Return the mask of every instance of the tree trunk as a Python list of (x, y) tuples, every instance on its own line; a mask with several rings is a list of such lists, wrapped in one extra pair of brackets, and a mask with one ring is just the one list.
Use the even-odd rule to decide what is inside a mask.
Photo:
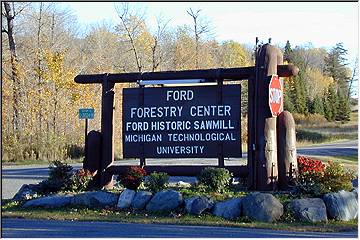
[(12, 88), (13, 96), (13, 107), (12, 122), (14, 133), (17, 134), (19, 127), (20, 118), (19, 114), (20, 102), (20, 82), (18, 68), (18, 61), (16, 53), (16, 47), (13, 30), (14, 26), (13, 19), (14, 21), (14, 9), (11, 9), (10, 5), (8, 2), (4, 2), (4, 6), (6, 14), (5, 16), (7, 21), (7, 29), (5, 32), (7, 32), (10, 51), (11, 63), (11, 77), (13, 84)]

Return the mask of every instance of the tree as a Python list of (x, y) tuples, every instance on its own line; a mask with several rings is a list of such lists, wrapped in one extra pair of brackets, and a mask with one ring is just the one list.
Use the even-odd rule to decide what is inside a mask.
[(234, 41), (225, 41), (221, 46), (219, 56), (220, 54), (220, 61), (221, 67), (241, 67), (250, 66), (251, 64), (251, 55), (244, 46)]
[(337, 121), (345, 122), (350, 121), (350, 112), (351, 112), (349, 100), (348, 101), (347, 95), (340, 90), (338, 90), (337, 95), (338, 102), (338, 106), (335, 118), (336, 122)]
[(293, 51), (291, 47), (291, 45), (289, 41), (290, 40), (287, 40), (284, 50), (284, 56), (283, 54), (284, 60), (285, 61), (289, 63), (291, 62), (292, 53)]
[(309, 112), (313, 114), (319, 114), (324, 115), (324, 107), (322, 99), (318, 96), (316, 96), (311, 103), (311, 107), (309, 108)]
[(23, 6), (18, 10), (16, 12), (14, 2), (12, 2), (12, 8), (9, 2), (3, 2), (4, 10), (6, 11), (2, 11), (2, 16), (6, 17), (7, 27), (2, 29), (2, 33), (6, 33), (7, 34), (10, 53), (11, 63), (11, 76), (12, 84), (13, 106), (12, 122), (14, 133), (18, 134), (17, 133), (19, 129), (20, 115), (20, 101), (21, 93), (20, 95), (21, 87), (19, 72), (19, 64), (18, 60), (15, 40), (14, 31), (14, 21), (15, 17), (19, 14), (25, 9), (26, 5)]
[(201, 18), (200, 17), (200, 13), (201, 9), (194, 11), (190, 8), (187, 12), (192, 18), (194, 23), (193, 24), (194, 29), (195, 45), (195, 68), (198, 69), (199, 67), (199, 59), (200, 43), (200, 39), (202, 35), (209, 32), (210, 31), (209, 26), (209, 24), (204, 22), (205, 21)]
[(168, 38), (167, 29), (167, 25), (169, 24), (170, 20), (164, 21), (161, 17), (157, 17), (157, 28), (156, 32), (152, 36), (153, 39), (151, 48), (152, 52), (152, 72), (153, 72), (158, 69), (160, 65), (164, 60), (165, 53), (163, 48), (162, 47), (163, 43), (166, 39), (167, 36)]
[(125, 34), (129, 42), (131, 47), (129, 51), (133, 52), (134, 58), (137, 68), (138, 72), (142, 72), (143, 66), (142, 59), (140, 58), (139, 51), (136, 45), (136, 38), (142, 33), (144, 23), (142, 17), (138, 14), (134, 13), (129, 7), (129, 3), (125, 2), (115, 6), (116, 11), (118, 16), (120, 20), (120, 24), (116, 26), (116, 30), (121, 34)]
[(342, 89), (342, 90), (347, 92), (348, 90), (348, 80), (349, 80), (346, 55), (347, 55), (347, 50), (343, 47), (343, 43), (337, 43), (336, 46), (331, 49), (329, 53), (325, 59), (325, 73), (329, 76), (333, 78), (337, 85), (337, 88)]
[(293, 99), (294, 103), (295, 111), (298, 113), (305, 114), (308, 112), (307, 105), (307, 93), (304, 79), (301, 72), (300, 71), (299, 75), (294, 77), (294, 81), (295, 85), (293, 96), (295, 97)]
[(177, 28), (173, 50), (173, 66), (174, 70), (188, 70), (196, 68), (196, 62), (195, 58), (196, 58), (195, 54), (196, 50), (196, 44), (194, 40), (190, 35), (190, 29), (186, 26), (182, 26)]
[(353, 87), (355, 82), (358, 82), (358, 69), (359, 61), (358, 63), (358, 58), (357, 56), (353, 66), (353, 69), (351, 77), (349, 80), (348, 94), (347, 96), (349, 100), (351, 96), (351, 95), (354, 91)]
[(327, 92), (325, 96), (326, 96), (324, 102), (325, 102), (324, 107), (325, 118), (329, 121), (334, 121), (336, 117), (338, 114), (338, 108), (339, 106), (338, 97), (336, 93), (335, 86), (335, 84), (331, 84), (333, 85), (330, 85)]

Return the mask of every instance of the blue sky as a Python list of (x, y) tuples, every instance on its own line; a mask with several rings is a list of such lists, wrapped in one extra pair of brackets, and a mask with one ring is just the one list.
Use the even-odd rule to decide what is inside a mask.
[[(271, 36), (272, 43), (283, 45), (290, 39), (292, 46), (305, 45), (310, 42), (316, 47), (330, 48), (338, 42), (343, 42), (345, 47), (349, 50), (349, 59), (351, 66), (354, 59), (358, 54), (359, 19), (358, 14), (359, 2), (273, 2), (267, 3), (245, 2), (137, 2), (132, 4), (136, 8), (145, 12), (148, 26), (156, 26), (156, 17), (160, 15), (171, 20), (169, 24), (173, 27), (185, 24), (191, 24), (192, 19), (187, 15), (186, 10), (190, 8), (194, 9), (202, 9), (202, 15), (210, 22), (213, 29), (214, 36), (218, 41), (233, 40), (253, 46), (256, 36), (265, 42)], [(73, 3), (67, 2), (62, 6), (72, 9), (84, 29), (88, 26), (104, 20), (115, 25), (118, 21), (113, 2), (77, 2)]]

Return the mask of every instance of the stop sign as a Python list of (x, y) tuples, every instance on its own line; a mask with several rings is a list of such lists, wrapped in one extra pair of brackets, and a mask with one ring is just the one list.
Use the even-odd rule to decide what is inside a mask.
[(269, 85), (269, 105), (272, 116), (275, 117), (280, 114), (282, 108), (283, 100), (283, 95), (282, 86), (279, 78), (278, 75), (272, 75)]

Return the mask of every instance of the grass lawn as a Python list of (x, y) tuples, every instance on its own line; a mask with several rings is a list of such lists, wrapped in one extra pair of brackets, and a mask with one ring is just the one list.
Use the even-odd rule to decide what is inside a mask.
[(172, 213), (156, 214), (150, 214), (143, 211), (132, 212), (128, 211), (121, 211), (117, 209), (92, 209), (81, 207), (72, 207), (52, 209), (45, 209), (35, 208), (23, 209), (16, 203), (12, 203), (5, 200), (2, 209), (2, 217), (59, 220), (90, 221), (102, 221), (151, 224), (150, 223), (189, 225), (219, 226), (234, 227), (239, 227), (258, 228), (279, 230), (298, 231), (335, 232), (357, 230), (357, 220), (345, 222), (334, 221), (330, 221), (327, 223), (304, 223), (286, 222), (282, 221), (274, 223), (253, 222), (246, 218), (242, 217), (233, 221), (229, 221), (209, 214), (204, 214), (200, 216), (193, 216), (176, 212)]

